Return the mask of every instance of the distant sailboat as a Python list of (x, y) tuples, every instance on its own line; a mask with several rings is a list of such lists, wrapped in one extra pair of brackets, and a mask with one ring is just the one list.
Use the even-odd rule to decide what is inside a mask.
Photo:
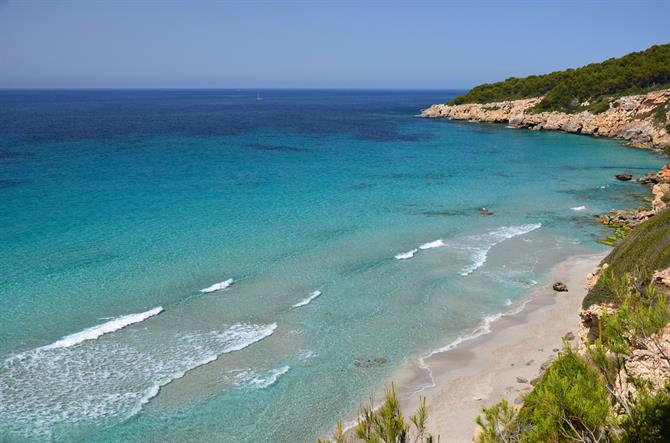
[(257, 101), (259, 101), (263, 100), (263, 99), (260, 94), (260, 92), (257, 92)]

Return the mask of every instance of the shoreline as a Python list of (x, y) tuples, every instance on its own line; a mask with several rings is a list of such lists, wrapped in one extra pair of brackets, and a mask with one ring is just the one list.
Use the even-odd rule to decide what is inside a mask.
[(410, 390), (411, 383), (399, 382), (398, 390), (404, 411), (414, 411), (418, 405), (419, 397), (425, 397), (429, 413), (428, 431), (441, 437), (442, 442), (471, 442), (476, 428), (475, 420), (482, 408), (492, 406), (504, 398), (513, 404), (516, 398), (532, 389), (530, 381), (539, 376), (543, 364), (551, 359), (563, 348), (562, 339), (567, 333), (572, 332), (574, 345), (579, 328), (581, 304), (587, 291), (584, 287), (588, 273), (593, 271), (609, 252), (573, 256), (555, 265), (551, 271), (551, 281), (564, 281), (568, 286), (569, 292), (554, 292), (550, 284), (536, 288), (515, 306), (503, 313), (494, 321), (484, 319), (481, 324), (467, 335), (419, 359), (407, 379), (424, 384), (428, 377), (432, 385), (425, 384), (419, 389)]

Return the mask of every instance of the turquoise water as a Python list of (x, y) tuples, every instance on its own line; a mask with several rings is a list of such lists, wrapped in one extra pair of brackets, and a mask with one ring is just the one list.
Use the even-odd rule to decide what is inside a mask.
[[(647, 188), (614, 180), (613, 175), (624, 170), (637, 174), (660, 168), (664, 160), (647, 152), (624, 147), (618, 142), (557, 133), (517, 130), (495, 125), (416, 119), (419, 109), (455, 96), (453, 91), (266, 91), (258, 102), (255, 91), (0, 92), (0, 272), (0, 437), (9, 441), (139, 442), (144, 441), (311, 441), (326, 434), (338, 418), (351, 418), (359, 404), (407, 364), (467, 332), (487, 316), (503, 310), (546, 279), (551, 266), (570, 255), (604, 250), (594, 240), (607, 235), (594, 216), (611, 208), (638, 206)], [(219, 292), (200, 291), (223, 281)], [(490, 218), (479, 215), (482, 206), (495, 213)]]

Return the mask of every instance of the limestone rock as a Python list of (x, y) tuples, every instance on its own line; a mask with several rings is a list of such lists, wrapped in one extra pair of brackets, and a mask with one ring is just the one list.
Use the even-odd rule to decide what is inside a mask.
[(565, 283), (558, 281), (560, 282), (555, 282), (552, 287), (553, 287), (553, 290), (559, 292), (567, 292), (568, 290), (567, 286)]
[(666, 268), (666, 269), (659, 271), (654, 272), (651, 280), (654, 284), (665, 286), (666, 288), (670, 288), (670, 268)]
[(569, 114), (558, 112), (548, 112), (534, 113), (529, 110), (543, 99), (542, 97), (482, 104), (466, 104), (456, 105), (436, 104), (420, 112), (423, 117), (446, 118), (457, 120), (480, 121), (506, 123), (515, 127), (525, 127), (535, 130), (558, 130), (569, 132), (624, 139), (632, 146), (659, 149), (670, 146), (670, 135), (664, 127), (659, 127), (653, 123), (653, 110), (660, 104), (670, 100), (670, 88), (637, 95), (617, 98), (618, 106), (612, 106), (604, 112), (596, 114), (586, 111), (575, 114)]
[(580, 327), (578, 332), (579, 338), (579, 344), (578, 348), (581, 352), (585, 351), (587, 341), (591, 343), (595, 342), (599, 336), (599, 321), (603, 314), (603, 312), (612, 313), (614, 312), (614, 308), (610, 305), (603, 305), (595, 304), (586, 309), (581, 311), (579, 315), (581, 319)]

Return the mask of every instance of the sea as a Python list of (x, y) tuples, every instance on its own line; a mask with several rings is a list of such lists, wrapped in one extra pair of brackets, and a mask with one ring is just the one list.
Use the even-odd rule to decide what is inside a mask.
[(464, 91), (440, 90), (0, 90), (0, 442), (311, 442), (329, 435), (338, 419), (348, 420), (403, 369), (523, 302), (531, 291), (549, 283), (551, 267), (571, 256), (608, 250), (596, 241), (612, 234), (596, 218), (609, 209), (639, 207), (650, 192), (643, 184), (616, 181), (614, 174), (627, 171), (636, 176), (659, 169), (665, 159), (647, 151), (625, 147), (622, 142), (554, 132), (535, 132), (498, 125), (418, 118), (421, 108), (449, 101)]

